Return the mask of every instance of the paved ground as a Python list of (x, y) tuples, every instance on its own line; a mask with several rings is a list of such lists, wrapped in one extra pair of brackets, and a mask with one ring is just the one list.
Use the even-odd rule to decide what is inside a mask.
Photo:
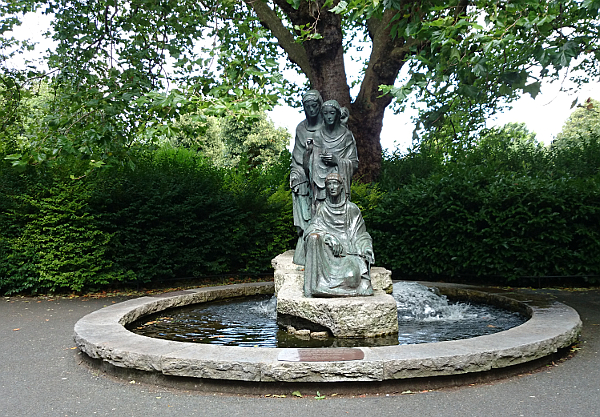
[(178, 391), (108, 377), (83, 365), (72, 340), (73, 326), (80, 317), (120, 299), (66, 299), (0, 298), (0, 416), (180, 416), (308, 416), (445, 416), (600, 416), (600, 289), (577, 292), (538, 290), (549, 293), (578, 311), (584, 324), (580, 349), (573, 358), (540, 371), (486, 384), (411, 394), (386, 394), (363, 396), (328, 396), (323, 400), (314, 399), (315, 393), (305, 392), (306, 398), (287, 398), (228, 396)]

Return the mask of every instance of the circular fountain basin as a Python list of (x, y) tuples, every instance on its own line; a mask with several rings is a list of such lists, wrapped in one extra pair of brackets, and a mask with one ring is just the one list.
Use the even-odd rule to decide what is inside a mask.
[(476, 373), (518, 365), (546, 357), (576, 342), (581, 326), (581, 320), (574, 309), (553, 300), (535, 299), (521, 294), (468, 286), (436, 283), (432, 284), (450, 298), (493, 304), (521, 312), (530, 318), (526, 323), (503, 332), (466, 339), (422, 344), (374, 347), (317, 349), (277, 348), (256, 348), (210, 345), (163, 340), (137, 335), (127, 330), (124, 326), (146, 315), (175, 307), (235, 297), (274, 293), (274, 283), (255, 283), (194, 289), (134, 299), (109, 306), (89, 314), (75, 324), (75, 341), (80, 350), (92, 358), (101, 360), (116, 367), (145, 371), (160, 375), (190, 377), (205, 380), (221, 380), (263, 382), (299, 382), (312, 383), (361, 381), (365, 382), (386, 381)]

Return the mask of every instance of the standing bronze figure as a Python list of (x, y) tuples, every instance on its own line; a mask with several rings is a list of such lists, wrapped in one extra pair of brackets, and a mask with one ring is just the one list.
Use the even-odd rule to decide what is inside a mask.
[(303, 233), (311, 219), (312, 215), (311, 211), (312, 199), (310, 183), (304, 161), (307, 156), (307, 143), (312, 143), (317, 133), (323, 126), (323, 118), (321, 113), (321, 109), (323, 102), (321, 95), (317, 90), (309, 90), (303, 97), (303, 105), (306, 119), (299, 123), (296, 129), (295, 142), (292, 154), (292, 159), (290, 177), (290, 187), (292, 191), (294, 227), (296, 226), (299, 238), (296, 247), (294, 258), (294, 263), (300, 265), (304, 265), (304, 251), (303, 244), (304, 238)]
[(325, 182), (326, 176), (331, 173), (338, 173), (344, 179), (344, 189), (349, 198), (352, 178), (358, 167), (358, 159), (355, 139), (351, 132), (342, 122), (342, 115), (348, 112), (335, 100), (330, 100), (322, 104), (321, 111), (323, 119), (323, 127), (317, 131), (313, 141), (308, 141), (304, 157), (304, 167), (310, 183), (310, 192), (312, 196), (312, 214), (316, 213), (317, 207), (326, 199)]

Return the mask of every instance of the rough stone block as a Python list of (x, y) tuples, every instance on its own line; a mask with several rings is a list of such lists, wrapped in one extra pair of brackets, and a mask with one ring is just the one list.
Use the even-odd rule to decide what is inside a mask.
[(319, 326), (329, 330), (333, 336), (345, 338), (368, 337), (374, 337), (397, 333), (398, 329), (397, 310), (396, 303), (392, 296), (385, 293), (384, 288), (386, 278), (391, 283), (391, 274), (383, 272), (375, 274), (378, 278), (378, 284), (373, 283), (375, 295), (364, 297), (332, 298), (308, 298), (303, 296), (303, 271), (299, 270), (297, 265), (293, 264), (293, 251), (288, 251), (274, 259), (272, 263), (275, 268), (275, 283), (277, 298), (277, 315), (296, 317), (317, 325), (310, 330), (319, 330)]
[(383, 367), (382, 363), (378, 363), (358, 361), (344, 361), (340, 362), (281, 362), (264, 364), (261, 379), (261, 381), (311, 382), (327, 382), (374, 381), (381, 381), (383, 378)]

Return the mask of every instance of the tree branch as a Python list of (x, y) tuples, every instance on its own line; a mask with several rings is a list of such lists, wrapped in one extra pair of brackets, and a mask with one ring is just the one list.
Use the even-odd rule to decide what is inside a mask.
[(265, 1), (261, 0), (245, 0), (248, 6), (254, 10), (264, 26), (270, 30), (273, 35), (277, 38), (279, 44), (288, 56), (289, 60), (299, 66), (302, 72), (307, 75), (308, 79), (312, 82), (312, 72), (307, 53), (302, 45), (295, 42), (294, 36), (285, 26), (275, 11), (269, 7)]
[(369, 35), (372, 41), (372, 49), (368, 65), (362, 82), (360, 91), (355, 102), (359, 107), (361, 102), (375, 104), (382, 112), (392, 100), (392, 96), (379, 97), (379, 85), (384, 84), (391, 85), (395, 81), (408, 53), (410, 53), (410, 42), (402, 38), (391, 39), (391, 20), (397, 12), (392, 10), (387, 10), (383, 15), (381, 19), (377, 18), (371, 18), (367, 23), (367, 27)]

